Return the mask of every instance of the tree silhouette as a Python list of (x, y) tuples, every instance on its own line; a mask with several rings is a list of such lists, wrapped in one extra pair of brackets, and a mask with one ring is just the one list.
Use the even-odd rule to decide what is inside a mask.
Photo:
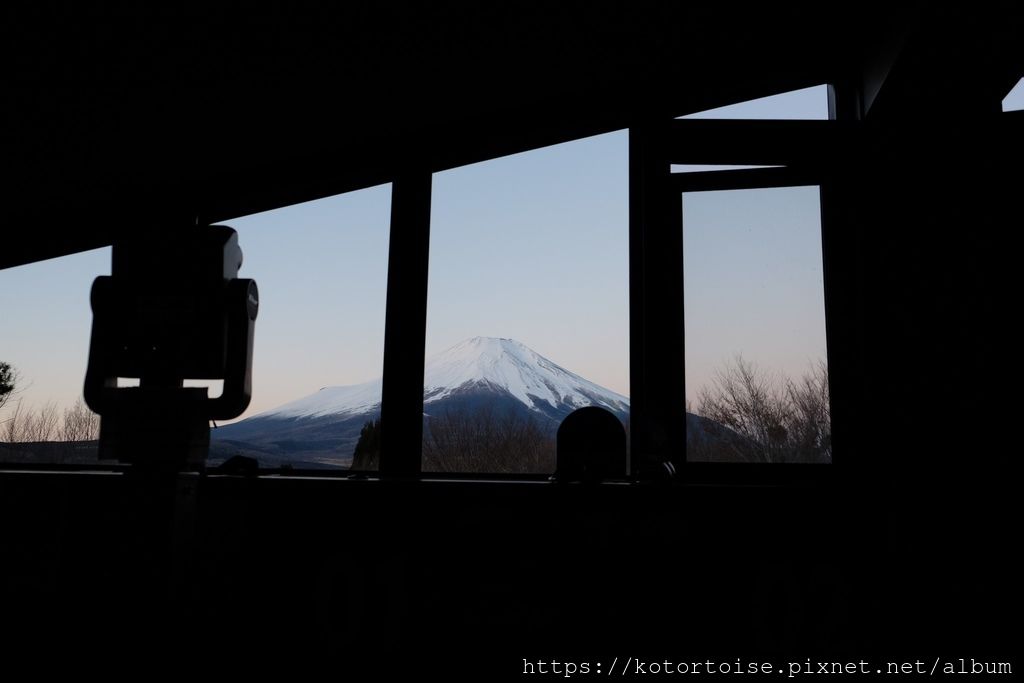
[(379, 465), (381, 430), (380, 419), (366, 421), (360, 432), (360, 436), (353, 453), (353, 461), (350, 469), (357, 470), (377, 470)]
[(535, 473), (552, 473), (555, 468), (555, 442), (553, 436), (545, 431), (535, 419), (512, 412), (497, 412), (489, 404), (472, 411), (454, 410), (432, 416), (425, 423), (423, 446), (423, 466), (425, 471), (438, 472)]
[(688, 454), (689, 460), (731, 460), (761, 462), (831, 462), (831, 424), (828, 373), (824, 361), (816, 363), (797, 381), (763, 371), (738, 355), (731, 363), (717, 373), (712, 385), (701, 390), (698, 396), (697, 414), (731, 430), (738, 438), (719, 438), (712, 445), (718, 451), (703, 453), (699, 451)]
[(0, 408), (1, 410), (15, 392), (19, 376), (17, 370), (8, 363), (0, 361)]

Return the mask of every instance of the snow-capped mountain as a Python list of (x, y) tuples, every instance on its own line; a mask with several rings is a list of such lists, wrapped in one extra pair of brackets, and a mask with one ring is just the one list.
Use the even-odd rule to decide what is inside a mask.
[[(450, 411), (472, 411), (486, 405), (499, 411), (514, 411), (534, 418), (552, 433), (563, 418), (577, 408), (585, 406), (601, 406), (625, 419), (629, 409), (629, 399), (567, 370), (515, 340), (475, 336), (427, 359), (424, 378), (424, 419)], [(233, 448), (262, 458), (327, 463), (350, 458), (361, 428), (366, 421), (379, 416), (382, 382), (378, 379), (363, 384), (326, 387), (310, 395), (213, 432), (215, 452), (223, 453)]]
[(438, 354), (427, 361), (425, 368), (425, 410), (429, 415), (431, 404), (440, 403), (464, 390), (485, 388), (497, 392), (506, 392), (530, 409), (546, 414), (588, 406), (599, 406), (618, 413), (628, 412), (629, 399), (585, 379), (561, 367), (515, 340), (483, 337), (474, 337)]
[[(425, 364), (424, 383), (424, 410), (427, 415), (448, 399), (463, 393), (491, 392), (511, 396), (527, 408), (544, 414), (591, 405), (604, 407), (614, 412), (628, 412), (629, 399), (602, 387), (561, 367), (515, 340), (475, 336), (427, 359)], [(382, 382), (377, 380), (357, 385), (326, 387), (315, 393), (261, 414), (255, 417), (283, 417), (292, 418), (363, 414), (379, 409)]]

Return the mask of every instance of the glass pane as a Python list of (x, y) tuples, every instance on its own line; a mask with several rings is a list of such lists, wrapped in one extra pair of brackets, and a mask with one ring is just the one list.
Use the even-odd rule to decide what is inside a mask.
[[(256, 458), (261, 467), (310, 468), (350, 468), (365, 425), (379, 419), (383, 349), (390, 208), (390, 184), (222, 222), (236, 229), (245, 256), (241, 275), (258, 281), (261, 299), (255, 339), (252, 403), (242, 418), (212, 430), (210, 462), (213, 466), (236, 454)], [(364, 442), (357, 468), (377, 469), (377, 455)]]
[(577, 407), (601, 406), (628, 422), (628, 191), (626, 132), (617, 132), (434, 174), (433, 186), (424, 419), (423, 470), (437, 472), (547, 473), (555, 471), (555, 432), (562, 419)]
[(782, 167), (778, 165), (716, 165), (694, 164), (672, 164), (670, 168), (671, 173), (675, 174), (680, 173), (690, 173), (724, 171), (753, 169), (774, 168)]
[[(223, 222), (237, 230), (245, 259), (240, 275), (258, 280), (261, 297), (255, 340), (252, 402), (239, 419), (212, 429), (209, 465), (214, 466), (235, 455), (255, 458), (262, 467), (310, 468), (349, 467), (365, 425), (379, 417), (390, 200), (389, 185)], [(89, 292), (95, 276), (110, 273), (110, 249), (105, 249), (0, 271), (0, 305), (5, 323), (0, 351), (0, 363), (9, 364), (17, 374), (14, 390), (0, 400), (0, 462), (96, 463), (98, 421), (80, 399), (88, 354), (91, 319)], [(221, 381), (186, 380), (186, 386), (208, 386), (212, 397), (223, 391)], [(363, 448), (362, 468), (376, 469), (376, 456)], [(118, 387), (138, 386), (138, 378), (118, 378)]]
[(816, 186), (684, 193), (682, 203), (683, 212), (687, 403), (694, 416), (688, 419), (688, 459), (694, 461), (773, 462), (831, 462), (831, 450), (826, 353), (819, 190)]
[(43, 464), (97, 464), (98, 417), (87, 408), (82, 397), (92, 318), (89, 298), (93, 279), (110, 273), (110, 248), (103, 248), (0, 271), (0, 386), (0, 462)]
[(678, 118), (689, 119), (741, 119), (784, 120), (829, 120), (828, 85), (820, 85), (733, 104), (709, 110), (689, 114)]
[(1002, 102), (1002, 111), (1006, 112), (1024, 110), (1024, 79), (1020, 79), (1017, 83), (1006, 96)]

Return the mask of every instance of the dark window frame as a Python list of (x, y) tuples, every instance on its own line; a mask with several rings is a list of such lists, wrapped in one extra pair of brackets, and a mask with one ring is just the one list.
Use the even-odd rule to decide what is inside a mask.
[[(835, 346), (846, 327), (838, 312), (851, 310), (851, 302), (837, 300), (839, 289), (830, 285), (837, 276), (838, 206), (848, 199), (832, 181), (858, 139), (859, 110), (854, 87), (839, 90), (829, 85), (829, 120), (763, 120), (675, 119), (670, 115), (633, 121), (629, 127), (629, 261), (631, 444), (630, 476), (637, 481), (662, 474), (661, 462), (672, 461), (682, 483), (789, 483), (829, 479), (849, 466), (842, 435), (846, 428), (841, 407), (834, 397), (844, 390), (837, 379), (849, 365)], [(691, 191), (782, 187), (811, 184), (820, 186), (827, 357), (832, 395), (833, 465), (686, 463), (685, 453), (685, 411), (681, 192)], [(327, 478), (421, 479), (422, 389), (425, 348), (432, 174), (454, 166), (444, 162), (402, 167), (393, 177), (382, 391), (382, 422), (400, 427), (383, 430), (379, 472), (293, 472)], [(500, 475), (482, 472), (428, 477), (464, 481), (547, 481), (548, 475)], [(671, 174), (672, 164), (779, 166), (764, 168)], [(73, 466), (33, 465), (32, 470), (79, 471), (124, 471), (126, 467), (106, 465)], [(613, 130), (599, 130), (568, 139), (549, 140), (521, 152)], [(25, 469), (19, 465), (4, 464), (2, 469)], [(674, 317), (659, 314), (665, 310), (678, 311)], [(644, 373), (645, 363), (656, 370)]]
[[(833, 447), (833, 465), (686, 463), (685, 451), (685, 399), (682, 214), (679, 200), (683, 192), (815, 185), (820, 187), (826, 329), (826, 353), (831, 384), (837, 356), (833, 348), (832, 322), (841, 307), (833, 301), (831, 282), (831, 222), (828, 208), (832, 171), (837, 168), (852, 137), (851, 122), (836, 120), (841, 107), (834, 88), (829, 86), (829, 120), (738, 120), (658, 118), (638, 122), (629, 127), (629, 252), (631, 447), (630, 476), (636, 480), (658, 476), (664, 461), (672, 462), (683, 482), (787, 481), (828, 478), (845, 457), (841, 443)], [(394, 178), (386, 319), (382, 424), (397, 425), (398, 436), (382, 439), (381, 476), (413, 479), (421, 476), (422, 388), (430, 225), (430, 186), (433, 169), (423, 168)], [(753, 165), (778, 167), (671, 174), (672, 164)], [(486, 479), (494, 476), (483, 472), (459, 474), (458, 479)], [(833, 400), (833, 434), (837, 416)]]

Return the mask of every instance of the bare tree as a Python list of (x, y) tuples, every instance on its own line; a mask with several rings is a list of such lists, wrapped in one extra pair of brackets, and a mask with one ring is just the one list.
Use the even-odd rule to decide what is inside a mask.
[(61, 416), (56, 404), (52, 402), (47, 402), (38, 411), (26, 414), (21, 440), (25, 442), (40, 442), (53, 441), (59, 437), (59, 428)]
[(820, 359), (798, 382), (787, 382), (787, 398), (792, 415), (790, 423), (790, 438), (795, 452), (813, 461), (832, 461), (830, 393), (827, 365)]
[(99, 438), (99, 416), (90, 411), (84, 400), (80, 397), (71, 408), (66, 408), (63, 417), (63, 425), (60, 431), (60, 441), (93, 441)]
[(692, 459), (731, 459), (758, 462), (827, 462), (831, 460), (831, 436), (828, 377), (824, 361), (814, 365), (798, 382), (763, 371), (738, 355), (730, 365), (717, 372), (712, 385), (699, 391), (697, 414), (727, 428), (733, 432), (729, 439), (717, 434), (712, 447), (731, 451), (711, 457), (698, 457)]
[(28, 407), (20, 400), (13, 404), (13, 408), (3, 423), (0, 433), (0, 441), (11, 443), (19, 443), (57, 441), (76, 442), (97, 440), (99, 433), (99, 416), (91, 411), (80, 397), (76, 403), (60, 412), (55, 402), (48, 402), (36, 411)]
[(0, 436), (6, 443), (17, 443), (23, 440), (22, 436), (24, 429), (25, 418), (27, 414), (23, 407), (23, 402), (19, 399), (14, 405), (13, 409), (3, 422), (2, 429)]
[(59, 439), (66, 442), (79, 442), (97, 440), (99, 433), (99, 416), (87, 407), (82, 398), (79, 398), (74, 405), (64, 410), (63, 419)]

